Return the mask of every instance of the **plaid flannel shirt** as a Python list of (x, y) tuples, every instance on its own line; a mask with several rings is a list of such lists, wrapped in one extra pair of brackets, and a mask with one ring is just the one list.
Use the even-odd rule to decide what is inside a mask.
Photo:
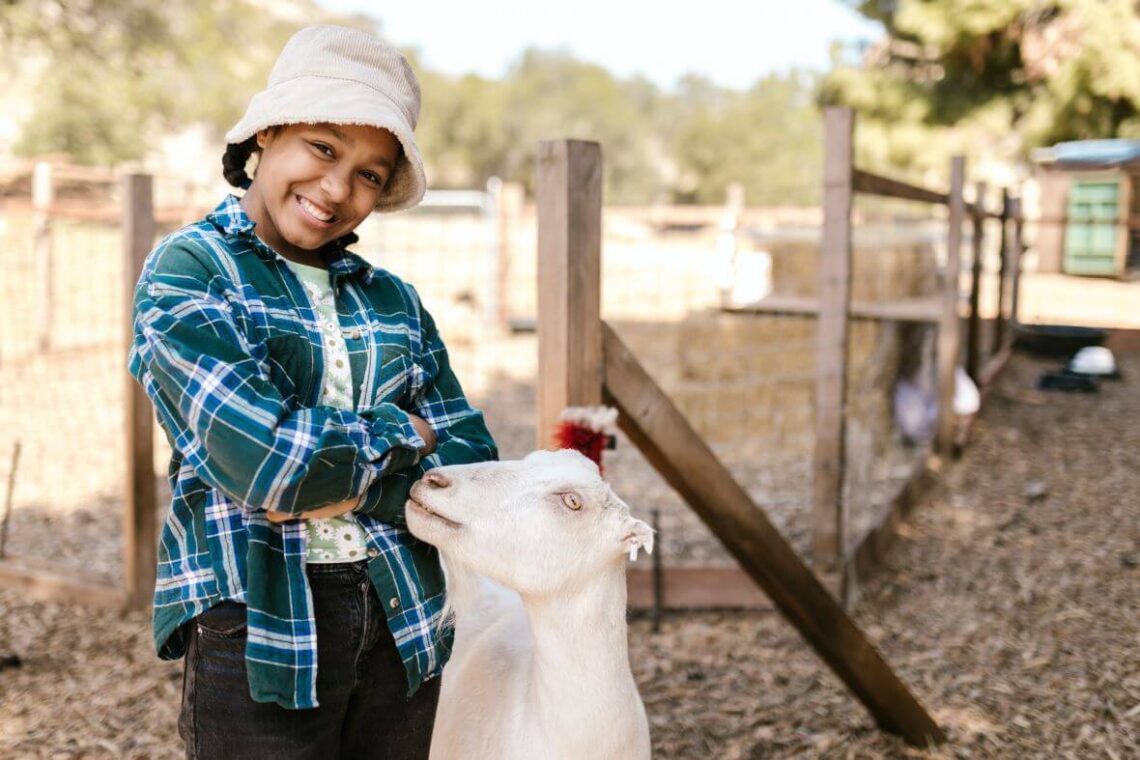
[[(158, 657), (173, 660), (185, 654), (187, 621), (226, 598), (248, 605), (246, 658), (252, 699), (295, 709), (317, 707), (315, 620), (305, 568), (307, 533), (303, 519), (270, 524), (267, 509), (295, 514), (359, 496), (354, 512), (367, 533), (368, 569), (406, 669), (409, 694), (440, 672), (450, 652), (452, 631), (438, 625), (443, 603), (443, 575), (436, 550), (407, 532), (403, 509), (410, 486), (430, 467), (497, 459), (499, 454), (481, 413), (467, 403), (435, 325), (412, 286), (344, 248), (357, 240), (353, 233), (329, 244), (325, 252), (352, 368), (354, 411), (316, 405), (324, 372), (318, 314), (293, 270), (253, 233), (254, 223), (231, 194), (210, 214), (161, 240), (147, 258), (133, 298), (133, 338), (127, 368), (146, 390), (173, 451), (168, 473), (173, 498), (159, 548), (152, 624)], [(420, 461), (417, 450), (426, 444), (412, 425), (408, 410), (425, 419), (437, 433), (437, 450)]]

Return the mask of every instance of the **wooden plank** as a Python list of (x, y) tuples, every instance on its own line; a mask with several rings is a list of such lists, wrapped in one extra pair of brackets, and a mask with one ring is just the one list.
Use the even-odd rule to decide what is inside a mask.
[(852, 264), (851, 225), (854, 117), (851, 109), (831, 107), (825, 110), (825, 142), (823, 208), (824, 217), (819, 265), (819, 318), (817, 329), (815, 404), (815, 443), (813, 469), (813, 517), (812, 550), (814, 560), (822, 567), (831, 567), (843, 557), (846, 533), (846, 511), (843, 498), (845, 459), (846, 378), (848, 338), (848, 313), (851, 291)]
[(938, 323), (941, 314), (940, 303), (934, 298), (914, 298), (875, 302), (861, 301), (851, 301), (850, 311), (851, 317), (887, 321), (930, 323)]
[[(675, 567), (662, 569), (662, 608), (667, 609), (724, 609), (773, 611), (773, 604), (760, 590), (750, 576), (738, 567)], [(634, 609), (652, 609), (654, 604), (654, 572), (648, 569), (632, 568), (627, 571), (627, 605)]]
[(855, 192), (899, 199), (944, 205), (948, 203), (948, 194), (931, 190), (854, 168), (852, 176), (852, 186)]
[(128, 608), (128, 597), (126, 591), (108, 586), (85, 583), (77, 580), (72, 576), (21, 567), (8, 560), (0, 560), (0, 586), (20, 592), (24, 597), (49, 602), (61, 602), (86, 605), (94, 608), (118, 610)]
[(541, 141), (538, 152), (536, 185), (538, 225), (538, 287), (537, 322), (539, 351), (537, 387), (537, 448), (553, 447), (553, 432), (565, 407), (573, 405), (595, 405), (601, 403), (600, 263), (601, 259), (602, 155), (599, 143), (574, 140)]
[[(1013, 231), (1011, 241), (1011, 252), (1010, 256), (1012, 269), (1010, 276), (1011, 282), (1010, 309), (1010, 320), (1011, 326), (1019, 324), (1019, 312), (1021, 261), (1023, 253), (1023, 231), (1022, 202), (1020, 197), (1011, 199), (1011, 206), (1010, 213), (1013, 220)], [(1012, 328), (1011, 330), (1011, 343), (1012, 341)]]
[[(124, 373), (127, 403), (125, 426), (127, 449), (126, 497), (123, 518), (124, 540), (124, 575), (127, 597), (133, 607), (142, 608), (151, 603), (154, 591), (157, 556), (157, 499), (153, 458), (154, 419), (152, 406), (141, 386), (128, 374)], [(131, 301), (145, 258), (153, 246), (155, 234), (152, 179), (149, 175), (127, 174), (122, 177), (123, 204), (122, 217), (124, 270), (126, 281), (125, 345), (129, 345), (132, 338)]]
[(515, 232), (521, 224), (525, 199), (522, 183), (511, 181), (502, 183), (498, 196), (497, 238), (498, 248), (496, 263), (497, 312), (494, 316), (501, 332), (505, 333), (509, 331), (509, 323), (512, 312), (511, 307), (512, 292), (510, 287), (511, 269)]
[(998, 353), (1005, 347), (1006, 343), (1011, 337), (1012, 331), (1008, 330), (1007, 319), (1005, 315), (1005, 310), (1009, 300), (1009, 275), (1011, 268), (1009, 260), (1011, 248), (1009, 244), (1009, 227), (1010, 194), (1008, 188), (1003, 188), (1000, 223), (999, 256), (999, 268), (996, 315), (994, 325), (994, 331), (991, 349), (991, 355)]
[(938, 424), (936, 443), (939, 452), (949, 456), (953, 450), (955, 418), (953, 411), (954, 383), (960, 348), (959, 293), (960, 251), (962, 230), (965, 214), (965, 204), (963, 194), (965, 175), (965, 159), (956, 155), (951, 161), (951, 189), (950, 194), (946, 260), (942, 288), (942, 318), (939, 324), (937, 351), (937, 370), (939, 397)]
[(54, 202), (53, 166), (45, 162), (35, 163), (32, 183), (33, 225), (33, 255), (35, 270), (35, 285), (38, 295), (36, 299), (37, 307), (36, 326), (38, 351), (45, 353), (51, 351), (52, 328), (54, 317), (54, 267), (52, 223), (50, 209)]
[(967, 340), (966, 373), (977, 383), (979, 374), (981, 331), (979, 307), (981, 280), (983, 276), (984, 242), (984, 215), (976, 210), (984, 208), (987, 187), (985, 182), (977, 182), (975, 188), (975, 209), (972, 213), (973, 231), (972, 240), (971, 283), (969, 296)]
[[(942, 307), (940, 299), (926, 298), (915, 298), (886, 301), (869, 301), (851, 300), (849, 308), (849, 317), (857, 319), (927, 323), (937, 323), (941, 321)], [(771, 314), (780, 314), (800, 316), (817, 316), (819, 312), (819, 302), (816, 298), (797, 296), (770, 295), (754, 303), (725, 307), (725, 311), (734, 313)]]
[(818, 298), (789, 295), (769, 295), (756, 302), (737, 305), (731, 305), (723, 307), (725, 312), (805, 316), (819, 316), (819, 302)]
[(685, 499), (741, 566), (870, 712), (881, 728), (901, 735), (916, 747), (945, 740), (944, 734), (831, 595), (678, 410), (607, 323), (603, 322), (605, 401), (619, 408), (619, 425), (660, 474)]

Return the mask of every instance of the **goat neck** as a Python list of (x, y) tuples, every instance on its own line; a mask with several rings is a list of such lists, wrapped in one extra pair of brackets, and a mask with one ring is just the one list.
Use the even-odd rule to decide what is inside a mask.
[[(593, 757), (619, 756), (603, 749), (603, 745), (623, 745), (636, 740), (637, 718), (643, 710), (629, 666), (626, 614), (627, 597), (623, 558), (571, 593), (542, 596), (523, 596), (523, 603), (533, 636), (533, 668), (530, 675), (532, 693), (539, 718), (553, 736), (571, 738), (589, 747)], [(583, 736), (583, 726), (604, 727), (604, 736)]]

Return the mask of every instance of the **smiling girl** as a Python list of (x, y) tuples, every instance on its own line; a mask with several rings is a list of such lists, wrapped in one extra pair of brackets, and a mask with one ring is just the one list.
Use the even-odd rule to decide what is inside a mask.
[[(427, 758), (441, 670), (450, 653), (451, 631), (437, 625), (443, 605), (443, 577), (437, 552), (407, 533), (403, 510), (410, 486), (432, 467), (499, 458), (481, 412), (468, 404), (432, 318), (414, 287), (348, 250), (356, 227), (375, 211), (394, 211), (418, 205), (427, 187), (413, 132), (419, 113), (420, 88), (406, 60), (389, 44), (358, 30), (324, 25), (305, 28), (289, 39), (270, 75), (268, 87), (252, 99), (244, 117), (226, 136), (223, 175), (245, 194), (227, 196), (207, 217), (164, 238), (149, 255), (135, 290), (129, 369), (146, 390), (173, 451), (168, 471), (173, 497), (159, 549), (153, 620), (156, 649), (163, 659), (185, 658), (179, 730), (191, 758)], [(245, 167), (256, 153), (254, 177)]]

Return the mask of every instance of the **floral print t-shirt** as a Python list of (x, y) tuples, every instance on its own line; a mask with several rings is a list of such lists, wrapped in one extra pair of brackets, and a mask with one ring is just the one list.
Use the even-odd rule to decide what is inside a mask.
[[(349, 410), (353, 408), (352, 378), (347, 348), (336, 316), (335, 297), (328, 270), (287, 261), (289, 267), (296, 272), (317, 311), (325, 358), (325, 374), (321, 389), (319, 404)], [(306, 561), (310, 563), (351, 562), (365, 559), (367, 555), (366, 534), (350, 511), (333, 518), (307, 520), (308, 536)]]

